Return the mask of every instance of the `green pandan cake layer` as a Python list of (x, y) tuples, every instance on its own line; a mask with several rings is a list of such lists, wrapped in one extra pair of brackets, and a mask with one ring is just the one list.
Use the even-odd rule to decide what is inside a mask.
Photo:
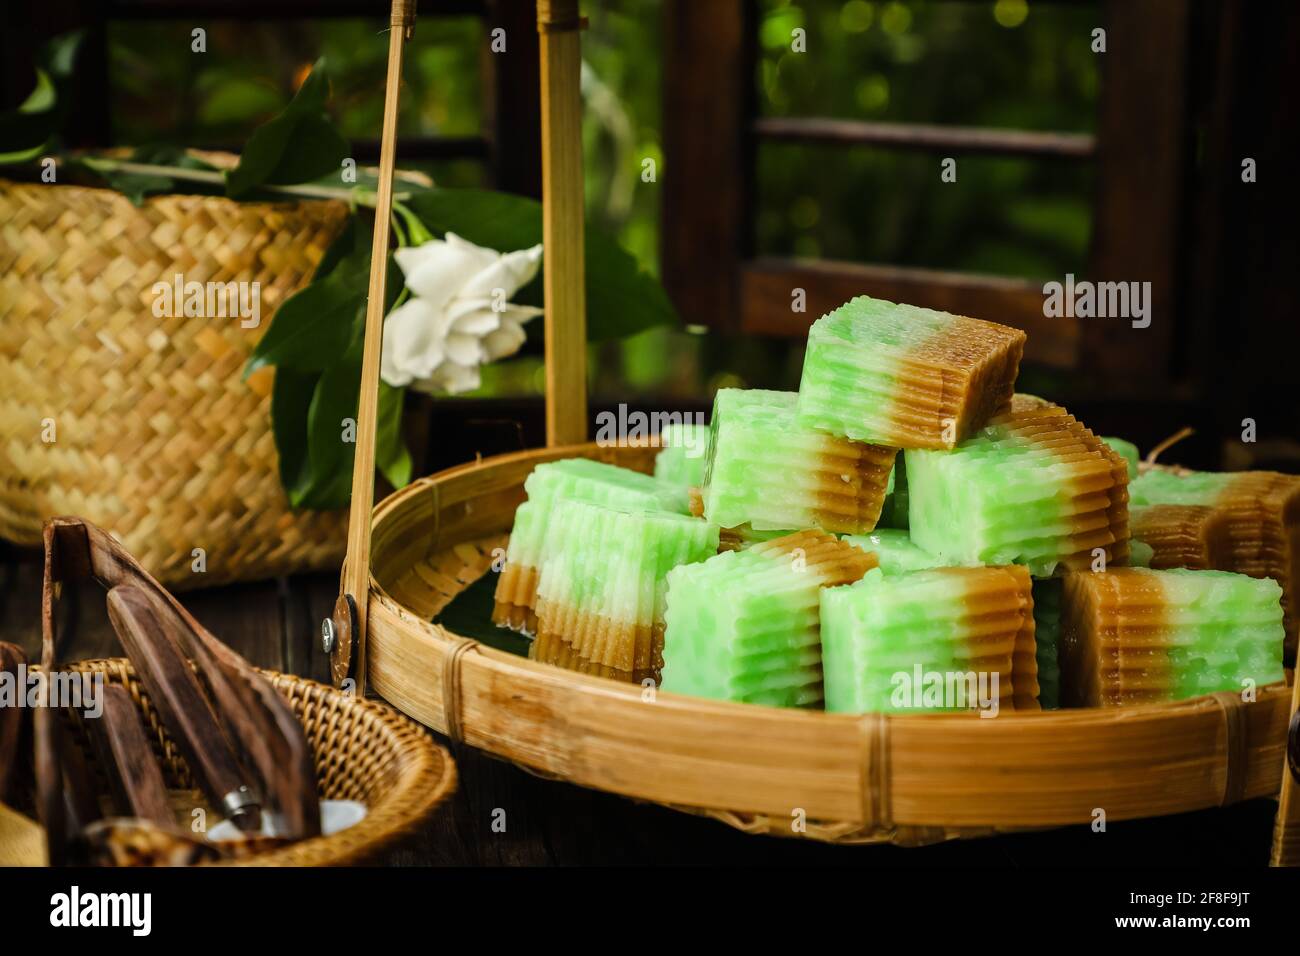
[(648, 475), (590, 459), (573, 458), (538, 465), (524, 482), (528, 498), (517, 511), (507, 551), (507, 562), (536, 567), (545, 548), (554, 502), (567, 500), (582, 501), (626, 511), (657, 511), (685, 515), (689, 513), (689, 500), (685, 489), (667, 486)]
[(823, 586), (855, 580), (874, 565), (873, 558), (819, 531), (805, 531), (739, 551), (724, 552), (701, 563), (674, 568), (668, 575), (663, 681), (665, 690), (710, 698), (780, 706), (809, 706), (823, 699), (819, 626), (819, 591)]
[(663, 688), (668, 691), (715, 699), (783, 706), (804, 706), (821, 700), (821, 660), (817, 621), (817, 583), (790, 573), (789, 562), (745, 551), (721, 553), (699, 564), (680, 567), (670, 572), (665, 627)]
[(1174, 505), (1193, 505), (1212, 506), (1218, 498), (1240, 475), (1233, 473), (1195, 472), (1183, 474), (1160, 470), (1152, 470), (1138, 477), (1130, 486), (1130, 502), (1133, 507), (1163, 504)]
[(587, 458), (570, 458), (538, 465), (524, 482), (529, 501), (547, 501), (565, 499), (580, 500), (626, 510), (657, 510), (683, 514), (689, 514), (689, 498), (685, 489), (666, 487), (650, 475)]
[(834, 532), (857, 533), (873, 529), (879, 517), (896, 449), (845, 440), (795, 423), (795, 393), (760, 390), (720, 389), (716, 395), (712, 419), (709, 463), (706, 470), (703, 503), (705, 517), (725, 528), (749, 525), (754, 531), (819, 528)]
[(1176, 678), (1173, 690), (1175, 700), (1221, 690), (1241, 690), (1243, 679), (1252, 679), (1258, 687), (1284, 678), (1280, 650), (1284, 634), (1281, 611), (1282, 588), (1270, 579), (1257, 579), (1229, 572), (1176, 569), (1161, 571), (1134, 569), (1139, 573), (1159, 576), (1166, 604), (1163, 619), (1169, 629), (1167, 643), (1169, 658)]
[(1280, 586), (1270, 579), (1257, 579), (1234, 573), (1208, 570), (1116, 568), (1104, 573), (1076, 572), (1065, 577), (1062, 616), (1061, 659), (1063, 701), (1070, 706), (1107, 706), (1182, 699), (1222, 691), (1239, 692), (1283, 679), (1282, 642), (1284, 633)]
[(677, 566), (704, 560), (718, 551), (718, 526), (696, 518), (662, 512), (624, 512), (581, 501), (562, 501), (554, 503), (551, 528), (537, 586), (538, 632), (563, 637), (587, 660), (627, 671), (657, 666), (658, 633), (662, 626), (668, 573)]
[(950, 452), (908, 449), (905, 456), (909, 494), (909, 531), (913, 541), (950, 564), (973, 565), (1026, 564), (1035, 576), (1050, 576), (1060, 563), (1072, 568), (1091, 564), (1095, 547), (1105, 550), (1109, 563), (1123, 563), (1128, 554), (1127, 471), (1121, 459), (1060, 406), (1018, 394), (1011, 409)]
[(667, 425), (660, 434), (661, 449), (656, 456), (654, 477), (658, 480), (671, 485), (687, 488), (703, 486), (705, 469), (707, 464), (709, 432), (708, 426), (691, 424)]
[(1137, 446), (1131, 442), (1117, 437), (1103, 437), (1102, 440), (1111, 448), (1123, 457), (1126, 463), (1130, 482), (1134, 481), (1138, 476), (1140, 456)]
[(1034, 608), (1036, 655), (1038, 668), (1039, 700), (1043, 709), (1058, 709), (1060, 705), (1060, 678), (1059, 647), (1061, 624), (1062, 583), (1059, 578), (1035, 579), (1032, 586)]
[[(1011, 668), (1016, 642), (1030, 614), (1028, 583), (999, 568), (941, 568), (888, 575), (875, 569), (854, 585), (825, 589), (820, 600), (826, 705), (828, 711), (848, 712), (962, 709), (981, 706), (979, 699), (958, 699), (949, 694), (936, 701), (919, 693), (936, 674), (946, 683), (951, 675), (972, 675), (985, 690), (985, 704), (999, 705), (1012, 699)], [(949, 686), (969, 688), (971, 684), (956, 680)]]
[(886, 575), (903, 572), (947, 566), (948, 562), (915, 544), (905, 530), (879, 528), (865, 535), (845, 535), (843, 540), (865, 551), (875, 554), (881, 569)]

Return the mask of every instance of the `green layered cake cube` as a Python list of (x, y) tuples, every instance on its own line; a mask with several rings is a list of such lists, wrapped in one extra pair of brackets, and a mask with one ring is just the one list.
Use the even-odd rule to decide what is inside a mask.
[(1093, 567), (1099, 550), (1109, 564), (1121, 564), (1128, 559), (1127, 467), (1122, 459), (1061, 407), (1027, 396), (1016, 395), (1011, 408), (952, 451), (906, 450), (906, 463), (909, 492), (909, 533), (916, 544), (955, 565), (1024, 563), (1035, 576), (1050, 576), (1059, 565), (1068, 568)]
[(837, 533), (863, 533), (877, 524), (896, 450), (842, 439), (795, 423), (795, 393), (760, 390), (720, 389), (716, 395), (711, 425), (710, 452), (703, 495), (704, 516), (723, 527), (749, 526), (756, 531), (818, 528)]
[(719, 531), (716, 525), (693, 517), (663, 512), (627, 512), (585, 502), (571, 500), (555, 502), (536, 590), (537, 634), (565, 640), (586, 660), (627, 672), (652, 669), (662, 664), (663, 620), (668, 573), (677, 566), (705, 560), (718, 552)]
[(690, 509), (686, 488), (667, 485), (645, 474), (586, 458), (574, 458), (539, 464), (524, 482), (528, 498), (518, 507), (506, 552), (506, 561), (497, 582), (493, 620), (499, 625), (529, 632), (536, 631), (535, 607), (537, 582), (542, 556), (547, 548), (556, 502), (569, 500), (590, 502), (628, 511), (650, 511), (686, 515)]
[(701, 563), (681, 566), (669, 571), (664, 649), (663, 688), (669, 691), (722, 700), (791, 707), (815, 705), (823, 699), (819, 626), (819, 591), (826, 586), (857, 580), (875, 564), (873, 557), (820, 531), (804, 531), (755, 545), (744, 551), (726, 551)]
[(1224, 691), (1248, 694), (1267, 684), (1283, 680), (1282, 643), (1284, 634), (1281, 587), (1273, 580), (1214, 570), (1115, 568), (1105, 572), (1076, 572), (1065, 575), (1062, 601), (1060, 655), (1062, 702), (1067, 706), (1116, 706), (1177, 700)]
[(799, 423), (850, 439), (901, 448), (950, 448), (977, 429), (1010, 401), (1026, 336), (1022, 331), (975, 319), (860, 296), (816, 321), (810, 329), (799, 393)]
[[(869, 572), (857, 584), (825, 589), (821, 595), (821, 622), (826, 710), (846, 713), (977, 709), (994, 716), (1001, 707), (1015, 708), (1014, 669), (1018, 652), (1028, 652), (1027, 671), (1033, 671), (1033, 616), (1029, 574), (1022, 568), (937, 568), (889, 575), (878, 569)], [(1022, 693), (1036, 695), (1038, 690), (1031, 673), (1024, 673)]]

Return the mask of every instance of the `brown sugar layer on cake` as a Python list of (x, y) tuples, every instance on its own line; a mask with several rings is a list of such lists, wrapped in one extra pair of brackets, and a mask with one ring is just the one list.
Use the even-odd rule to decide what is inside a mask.
[(810, 330), (799, 392), (798, 415), (800, 423), (849, 439), (902, 448), (950, 448), (980, 428), (1011, 399), (1026, 336), (1024, 332), (991, 322), (860, 296), (816, 321)]
[(1066, 706), (1117, 706), (1175, 700), (1222, 691), (1243, 691), (1283, 679), (1281, 640), (1283, 632), (1280, 588), (1274, 581), (1214, 570), (1117, 568), (1104, 572), (1072, 572), (1064, 577), (1061, 620), (1060, 655), (1062, 703)]

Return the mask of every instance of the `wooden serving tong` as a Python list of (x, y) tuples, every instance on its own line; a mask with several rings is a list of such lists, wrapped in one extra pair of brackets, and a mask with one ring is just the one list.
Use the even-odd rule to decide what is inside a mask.
[[(259, 672), (210, 634), (109, 535), (89, 522), (67, 517), (51, 519), (45, 526), (45, 574), (42, 598), (43, 633), (42, 662), (48, 674), (56, 668), (53, 608), (64, 582), (94, 579), (108, 589), (108, 614), (155, 708), (209, 802), (245, 831), (259, 829), (265, 811), (275, 835), (296, 840), (320, 834), (320, 820), (312, 754), (302, 729), (288, 705)], [(157, 789), (162, 776), (128, 693), (106, 690), (104, 713), (90, 735), (111, 776), (118, 809), (162, 828), (175, 824)], [(81, 797), (78, 764), (64, 736), (57, 708), (41, 706), (35, 715), (38, 812), (46, 827), (51, 863), (65, 862), (69, 843), (97, 819)]]

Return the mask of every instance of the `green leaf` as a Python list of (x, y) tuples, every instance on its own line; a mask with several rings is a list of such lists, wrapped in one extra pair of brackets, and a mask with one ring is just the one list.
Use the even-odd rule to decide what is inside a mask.
[(264, 184), (291, 184), (305, 182), (338, 170), (349, 149), (347, 142), (334, 126), (325, 110), (330, 88), (324, 58), (318, 60), (292, 101), (277, 115), (256, 130), (244, 148), (238, 165), (227, 173), (227, 193), (237, 198)]
[(344, 419), (356, 419), (361, 370), (359, 358), (340, 362), (327, 369), (317, 381), (308, 410), (306, 436), (308, 466), (306, 472), (289, 492), (293, 506), (329, 511), (347, 504), (350, 493), (355, 444), (344, 440)]
[[(594, 341), (625, 337), (654, 326), (679, 322), (675, 310), (658, 280), (641, 269), (633, 257), (597, 226), (586, 224), (585, 257), (588, 338)], [(406, 204), (435, 233), (453, 232), (469, 241), (504, 252), (529, 247), (542, 241), (542, 206), (536, 200), (504, 193), (469, 189), (440, 189), (410, 197)], [(541, 277), (515, 297), (520, 302), (533, 301)]]
[[(370, 246), (360, 215), (354, 215), (349, 217), (338, 237), (331, 244), (322, 257), (313, 275), (313, 281), (319, 280), (334, 270), (338, 264), (353, 255), (365, 256), (368, 268)], [(373, 216), (366, 221), (373, 222)]]
[(413, 465), (410, 453), (403, 440), (401, 426), (405, 389), (391, 386), (381, 380), (379, 390), (376, 444), (376, 464), (379, 470), (394, 488), (401, 488), (410, 483)]
[(56, 130), (59, 118), (56, 108), (57, 94), (52, 78), (46, 70), (38, 68), (35, 87), (23, 103), (15, 109), (0, 113), (0, 146), (6, 153), (25, 152), (42, 148)]
[(0, 112), (0, 163), (26, 162), (41, 155), (60, 126), (64, 110), (60, 100), (60, 85), (71, 73), (84, 31), (75, 31), (52, 39), (39, 54), (34, 89), (17, 109)]
[(206, 171), (218, 171), (217, 167), (191, 154), (184, 148), (165, 143), (152, 143), (137, 147), (130, 155), (130, 161), (144, 164), (159, 165)]
[(301, 371), (323, 372), (341, 358), (353, 337), (356, 326), (364, 314), (367, 283), (367, 272), (349, 260), (323, 278), (312, 282), (284, 301), (277, 310), (269, 329), (256, 346), (245, 367), (245, 376), (269, 364)]
[(91, 156), (83, 156), (70, 161), (68, 165), (89, 169), (109, 187), (122, 193), (135, 205), (140, 206), (147, 194), (168, 192), (174, 190), (175, 182), (171, 178), (156, 174), (143, 174), (119, 170), (111, 161), (106, 162)]
[(292, 490), (308, 481), (307, 436), (308, 410), (320, 375), (284, 368), (276, 370), (272, 393), (271, 416), (282, 486), (292, 495)]
[(85, 36), (85, 29), (68, 32), (52, 38), (46, 45), (42, 53), (42, 61), (51, 74), (59, 80), (72, 76), (77, 55)]
[(492, 620), (498, 574), (489, 571), (454, 597), (433, 620), (453, 633), (473, 639), (505, 652), (527, 657), (532, 640), (520, 633), (495, 625)]

